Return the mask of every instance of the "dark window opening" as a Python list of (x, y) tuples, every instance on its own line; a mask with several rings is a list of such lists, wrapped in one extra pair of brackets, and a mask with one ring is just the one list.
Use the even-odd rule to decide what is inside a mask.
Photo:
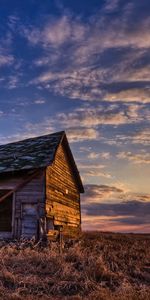
[(54, 229), (60, 231), (64, 230), (63, 229), (63, 226), (61, 225), (54, 225)]
[[(0, 202), (0, 231), (3, 232), (11, 232), (12, 230), (12, 209), (13, 195), (11, 195), (9, 196)], [(0, 190), (0, 198), (5, 195), (5, 194), (9, 192), (8, 190)]]
[(50, 230), (54, 230), (54, 220), (51, 218), (47, 217), (46, 220), (46, 228), (47, 234)]

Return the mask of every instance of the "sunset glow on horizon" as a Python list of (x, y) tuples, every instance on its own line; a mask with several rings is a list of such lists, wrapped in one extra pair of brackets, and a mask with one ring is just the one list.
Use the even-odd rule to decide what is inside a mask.
[(82, 219), (82, 230), (91, 230), (142, 233), (150, 233), (150, 33), (150, 0), (101, 0), (83, 1), (75, 0), (46, 0), (8, 1), (1, 1), (0, 60), (0, 144), (21, 140), (30, 137), (44, 135), (58, 131), (65, 130), (78, 168), (82, 178), (85, 189), (85, 194), (81, 195)]

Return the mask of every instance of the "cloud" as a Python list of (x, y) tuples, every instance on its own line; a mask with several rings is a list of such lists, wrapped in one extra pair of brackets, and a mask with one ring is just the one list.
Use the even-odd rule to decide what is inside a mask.
[[(150, 92), (148, 87), (150, 84), (149, 72), (150, 66), (150, 56), (149, 51), (150, 39), (149, 35), (150, 19), (149, 14), (147, 14), (148, 8), (148, 0), (142, 1), (142, 6), (134, 0), (133, 2), (127, 1), (126, 2), (114, 0), (113, 2), (107, 1), (103, 8), (84, 22), (80, 16), (76, 17), (73, 13), (64, 11), (60, 17), (49, 17), (49, 20), (38, 28), (31, 27), (22, 29), (22, 33), (28, 39), (29, 43), (35, 46), (40, 46), (45, 51), (44, 55), (34, 61), (36, 66), (47, 66), (41, 74), (29, 82), (46, 89), (56, 94), (71, 98), (91, 101), (96, 100), (112, 101), (150, 103)], [(111, 17), (114, 10), (115, 14)]]
[(0, 38), (0, 67), (10, 66), (14, 64), (15, 60), (15, 58), (13, 54), (12, 43), (12, 36), (11, 32), (10, 32), (6, 30), (5, 34), (4, 32), (3, 34)]
[(80, 168), (81, 169), (85, 170), (90, 169), (101, 169), (105, 168), (105, 165), (98, 163), (94, 163), (96, 164), (91, 163), (87, 164), (87, 161), (85, 162), (84, 163), (82, 159), (82, 164), (80, 161), (79, 164), (78, 164)]
[(19, 133), (8, 135), (0, 135), (0, 143), (1, 145), (13, 142), (22, 140), (32, 137), (34, 137), (34, 134), (30, 133), (19, 132)]
[(88, 155), (88, 158), (94, 160), (99, 158), (102, 159), (106, 159), (107, 160), (111, 158), (111, 156), (110, 152), (102, 152), (98, 153), (94, 152), (90, 152)]
[[(24, 126), (20, 128), (21, 133), (19, 134), (12, 135), (11, 137), (4, 137), (1, 139), (7, 142), (8, 141), (13, 141), (21, 139), (29, 137), (37, 136), (51, 133), (57, 131), (66, 129), (65, 130), (70, 143), (75, 143), (87, 141), (92, 141), (99, 140), (100, 134), (99, 130), (95, 128), (80, 127), (78, 123), (78, 127), (76, 126), (73, 127), (69, 126), (65, 128), (64, 127), (59, 120), (56, 113), (56, 116), (50, 116), (46, 118), (40, 122), (37, 123), (33, 122), (28, 122), (24, 123)], [(45, 104), (44, 99), (39, 99), (35, 100), (34, 104), (38, 105)], [(19, 106), (23, 106), (25, 107), (29, 105), (29, 103), (25, 100), (18, 103)]]
[(132, 139), (133, 144), (137, 144), (150, 145), (150, 132), (149, 128), (144, 129), (146, 130), (141, 130), (138, 132), (137, 132), (132, 136), (133, 140)]
[(146, 120), (150, 119), (149, 118), (149, 114), (147, 114), (147, 111), (145, 106), (137, 105), (138, 104), (126, 105), (122, 106), (115, 104), (108, 104), (102, 105), (94, 104), (92, 105), (87, 106), (82, 106), (69, 113), (58, 113), (57, 116), (58, 120), (63, 126), (68, 127), (72, 124), (72, 126), (77, 126), (80, 122), (80, 126), (89, 127), (95, 127), (101, 125), (117, 125), (128, 124), (136, 122), (136, 123), (141, 121), (143, 118), (143, 114)]
[(12, 31), (16, 30), (17, 26), (17, 24), (20, 20), (20, 19), (17, 15), (13, 14), (11, 15), (9, 15), (8, 18), (8, 23), (7, 24), (11, 31)]
[[(3, 144), (4, 144), (21, 140), (28, 138), (36, 137), (37, 136), (44, 135), (48, 134), (53, 133), (56, 131), (52, 124), (50, 119), (47, 119), (40, 123), (30, 123), (32, 122), (23, 123), (23, 126), (21, 126), (18, 129), (17, 133), (16, 133), (9, 135), (0, 135), (0, 143)], [(20, 105), (25, 106), (26, 104), (26, 102), (22, 102), (22, 104)]]
[(123, 98), (123, 101), (128, 102), (136, 102), (149, 103), (150, 101), (150, 89), (144, 88), (139, 88), (135, 87), (137, 88), (127, 89), (119, 92), (115, 91), (113, 92), (115, 93), (108, 93), (106, 96), (106, 100), (109, 101), (115, 102), (116, 101), (121, 101)]
[(87, 141), (91, 140), (95, 140), (99, 138), (99, 132), (95, 129), (91, 128), (87, 128), (81, 127), (83, 128), (77, 127), (72, 127), (74, 128), (69, 128), (66, 130), (67, 134), (68, 137), (70, 142), (79, 142), (89, 140)]
[(85, 193), (82, 197), (82, 202), (83, 206), (88, 204), (89, 203), (97, 203), (102, 204), (100, 203), (107, 204), (117, 204), (121, 203), (138, 202), (150, 202), (150, 194), (142, 193), (134, 193), (129, 190), (127, 186), (126, 186), (120, 182), (115, 183), (117, 184), (112, 185), (86, 184), (85, 185)]
[(85, 185), (85, 193), (82, 198), (83, 200), (83, 204), (91, 203), (95, 203), (103, 201), (101, 200), (111, 199), (114, 197), (118, 198), (118, 194), (119, 195), (125, 192), (124, 191), (124, 190), (120, 188), (114, 186), (102, 185), (93, 184), (89, 184)]
[(123, 216), (110, 217), (102, 216), (90, 216), (83, 214), (82, 215), (82, 230), (87, 230), (100, 231), (111, 232), (130, 233), (150, 233), (150, 227), (149, 223), (147, 224), (136, 224), (136, 221), (133, 225), (134, 218), (131, 217), (133, 216), (129, 216), (128, 218), (131, 222), (132, 219), (132, 225), (130, 221), (129, 224), (121, 221), (123, 220), (127, 220), (127, 218)]
[(127, 218), (123, 218), (122, 221), (123, 223), (127, 223), (131, 225), (134, 224), (149, 224), (150, 210), (150, 202), (130, 201), (126, 201), (128, 202), (123, 202), (110, 204), (106, 203), (90, 203), (86, 206), (85, 204), (84, 208), (84, 212), (86, 210), (86, 215), (114, 217), (120, 216), (124, 216)]
[(42, 46), (46, 48), (50, 46), (54, 48), (57, 48), (68, 42), (80, 41), (83, 37), (85, 33), (85, 26), (81, 23), (79, 19), (75, 19), (75, 20), (70, 16), (72, 15), (66, 14), (68, 15), (64, 15), (59, 18), (55, 18), (51, 16), (49, 21), (47, 22), (43, 28), (39, 29), (33, 27), (27, 28), (23, 26), (22, 27), (23, 32), (20, 34), (22, 34), (28, 39), (29, 43), (35, 45), (40, 43)]
[(96, 169), (92, 170), (88, 170), (83, 172), (83, 176), (90, 177), (96, 177), (94, 178), (99, 177), (103, 177), (109, 179), (113, 178), (112, 177), (112, 175), (106, 172), (102, 172), (97, 170), (98, 169), (94, 170)]
[(68, 114), (62, 113), (59, 114), (58, 117), (62, 124), (63, 124), (68, 127), (68, 125), (72, 120), (72, 123), (75, 127), (80, 122), (80, 126), (87, 126), (85, 127), (96, 126), (102, 124), (106, 124), (110, 125), (115, 124), (123, 124), (128, 122), (128, 118), (123, 111), (121, 112), (117, 112), (117, 110), (112, 111), (109, 109), (105, 109), (105, 107), (101, 107), (95, 106), (96, 107), (92, 107), (88, 108), (88, 107), (77, 109), (73, 112)]
[(9, 89), (13, 89), (17, 87), (19, 81), (19, 77), (22, 75), (18, 71), (21, 65), (21, 61), (15, 57), (13, 45), (13, 40), (12, 33), (6, 29), (5, 34), (4, 32), (2, 36), (0, 36), (0, 67), (2, 76), (0, 79), (0, 85), (2, 88)]
[(45, 104), (46, 102), (46, 100), (42, 98), (40, 99), (41, 98), (34, 100), (34, 104)]
[(84, 163), (79, 161), (78, 164), (79, 169), (82, 175), (84, 181), (86, 182), (92, 179), (90, 178), (92, 177), (97, 178), (102, 177), (107, 179), (111, 179), (114, 177), (107, 171), (105, 171), (105, 168), (106, 166), (102, 164), (97, 162), (95, 163), (89, 159), (87, 163), (87, 161)]
[(8, 65), (12, 65), (12, 64), (14, 61), (14, 57), (11, 55), (0, 54), (0, 66)]
[(0, 42), (0, 67), (7, 66), (8, 66), (12, 65), (15, 61), (14, 55), (10, 52), (12, 51), (11, 46), (11, 39), (10, 37), (6, 35), (3, 39), (1, 37)]
[(8, 77), (6, 85), (7, 85), (8, 89), (13, 89), (18, 87), (20, 74), (18, 73), (19, 74), (15, 73), (17, 74), (13, 75), (8, 76)]
[(71, 35), (71, 30), (70, 23), (67, 17), (68, 16), (63, 16), (63, 17), (59, 19), (52, 22), (45, 27), (43, 32), (42, 33), (42, 37), (45, 44), (52, 44), (54, 47), (54, 45), (59, 46), (66, 42), (70, 37)]
[(82, 209), (83, 215), (82, 219), (84, 229), (92, 230), (96, 229), (97, 230), (118, 231), (123, 232), (150, 232), (150, 195), (139, 194), (135, 194), (131, 193), (126, 195), (126, 190), (113, 186), (88, 184), (90, 185), (85, 185), (85, 189), (86, 193), (82, 198)]
[(120, 152), (117, 154), (117, 158), (121, 159), (125, 159), (134, 163), (139, 164), (150, 164), (150, 155), (149, 153), (145, 153), (145, 150), (143, 153), (141, 150), (141, 153), (134, 153), (127, 151), (129, 152)]
[(111, 13), (109, 12), (114, 12), (118, 7), (120, 0), (112, 0), (114, 1), (110, 0), (112, 1), (108, 0), (104, 2), (106, 2), (106, 3), (104, 7), (104, 12), (105, 10), (108, 14), (108, 12)]
[(148, 124), (145, 128), (141, 129), (137, 128), (133, 131), (134, 130), (127, 131), (124, 133), (120, 133), (115, 135), (110, 138), (104, 137), (102, 138), (104, 143), (110, 145), (118, 145), (118, 146), (130, 144), (137, 145), (149, 146), (150, 144), (150, 135), (149, 126)]
[[(69, 142), (74, 143), (88, 141), (100, 141), (104, 144), (115, 145), (121, 145), (124, 143), (137, 143), (139, 139), (139, 141), (144, 143), (144, 138), (146, 144), (148, 143), (149, 131), (143, 130), (143, 138), (141, 138), (142, 133), (140, 132), (130, 130), (127, 135), (127, 133), (121, 134), (119, 130), (119, 134), (113, 133), (116, 135), (111, 137), (103, 135), (104, 131), (102, 125), (112, 126), (126, 125), (134, 123), (141, 122), (143, 116), (146, 122), (149, 118), (149, 116), (146, 105), (136, 104), (125, 104), (121, 106), (117, 104), (113, 104), (105, 103), (105, 105), (92, 104), (82, 105), (68, 113), (60, 112), (56, 113), (55, 116), (51, 115), (45, 118), (39, 123), (31, 122), (27, 122), (24, 126), (25, 132), (34, 135), (46, 134), (53, 131), (61, 130), (65, 130), (68, 136)], [(108, 151), (104, 152), (97, 152), (90, 149), (90, 153), (88, 155), (88, 159), (110, 159), (111, 155)], [(38, 105), (45, 104), (45, 98), (38, 98), (31, 102)], [(19, 101), (18, 106), (26, 106), (30, 104), (26, 99), (23, 101)], [(106, 172), (103, 173), (99, 172), (99, 176), (102, 176), (107, 178), (111, 178), (110, 174)], [(93, 168), (89, 174), (89, 176), (94, 176)], [(98, 177), (98, 170), (97, 175)]]

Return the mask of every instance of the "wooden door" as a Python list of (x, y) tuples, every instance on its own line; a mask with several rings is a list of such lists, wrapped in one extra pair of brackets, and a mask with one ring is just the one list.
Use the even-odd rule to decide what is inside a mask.
[(22, 203), (22, 237), (27, 238), (37, 237), (37, 229), (38, 225), (37, 218), (37, 205), (35, 204), (28, 204), (24, 203), (23, 205)]

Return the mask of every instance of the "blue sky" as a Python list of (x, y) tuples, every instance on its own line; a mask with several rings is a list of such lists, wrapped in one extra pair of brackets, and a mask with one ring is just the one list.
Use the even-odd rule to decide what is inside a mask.
[(40, 1), (36, 0), (24, 1), (1, 1), (0, 19), (1, 17), (0, 31), (0, 144), (29, 137), (36, 136), (62, 130), (66, 130), (70, 144), (84, 183), (86, 192), (82, 199), (82, 217), (84, 229), (111, 230), (129, 232), (150, 232), (150, 187), (149, 183), (150, 173), (150, 133), (149, 129), (150, 116), (150, 4), (148, 0), (134, 0), (76, 1), (72, 0)]

